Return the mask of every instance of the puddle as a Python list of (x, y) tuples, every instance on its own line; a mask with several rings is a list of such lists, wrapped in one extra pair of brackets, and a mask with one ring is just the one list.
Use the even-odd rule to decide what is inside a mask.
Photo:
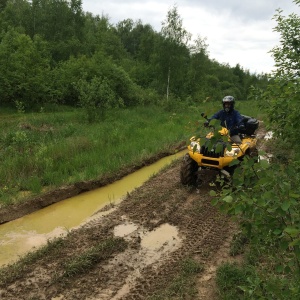
[[(164, 167), (171, 163), (172, 161), (181, 157), (187, 152), (182, 150), (179, 153), (166, 157), (151, 165), (143, 168), (109, 185), (76, 196), (59, 202), (18, 219), (4, 224), (0, 226), (0, 266), (16, 261), (20, 257), (35, 247), (39, 247), (46, 243), (49, 239), (66, 234), (68, 230), (79, 226), (94, 217), (91, 217), (108, 204), (118, 204), (123, 200), (125, 195), (141, 185), (152, 176), (157, 173)], [(126, 228), (127, 231), (134, 230)]]
[(132, 224), (128, 223), (130, 224), (125, 224), (119, 225), (114, 228), (114, 235), (117, 237), (124, 237), (132, 233), (138, 229), (138, 226), (133, 224)]
[[(117, 237), (122, 237), (129, 240), (137, 238), (141, 246), (141, 251), (145, 257), (145, 252), (152, 254), (149, 256), (153, 257), (153, 252), (157, 258), (162, 254), (158, 252), (171, 252), (178, 248), (181, 244), (181, 240), (178, 235), (178, 229), (174, 226), (168, 224), (164, 224), (157, 228), (152, 231), (148, 231), (142, 227), (141, 227), (131, 222), (126, 221), (122, 224), (114, 227), (114, 235)], [(149, 264), (155, 261), (155, 258), (152, 262), (149, 258)]]
[(154, 251), (164, 248), (164, 252), (167, 248), (170, 249), (177, 245), (179, 240), (178, 236), (178, 232), (177, 228), (168, 224), (165, 224), (152, 231), (147, 233), (141, 240), (141, 244), (142, 248)]
[(128, 253), (121, 253), (114, 257), (112, 264), (126, 263), (127, 267), (133, 270), (130, 275), (126, 278), (125, 283), (111, 300), (120, 300), (124, 298), (136, 284), (137, 280), (140, 276), (142, 270), (149, 265), (154, 264), (159, 265), (159, 262), (163, 256), (162, 262), (168, 255), (182, 246), (182, 240), (179, 236), (179, 233), (176, 227), (166, 223), (152, 231), (148, 231), (143, 228), (131, 223), (131, 224), (126, 223), (115, 227), (115, 233), (123, 235), (125, 234), (126, 238), (133, 238), (140, 237), (141, 250), (137, 253), (129, 256)]

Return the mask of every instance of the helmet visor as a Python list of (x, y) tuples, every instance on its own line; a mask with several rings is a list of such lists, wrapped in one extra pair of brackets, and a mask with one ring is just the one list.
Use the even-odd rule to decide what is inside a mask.
[(225, 111), (228, 112), (231, 110), (232, 106), (232, 102), (230, 101), (223, 101), (223, 106)]

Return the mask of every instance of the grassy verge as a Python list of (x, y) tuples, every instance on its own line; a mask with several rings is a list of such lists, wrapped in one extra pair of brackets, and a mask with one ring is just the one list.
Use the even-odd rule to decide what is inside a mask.
[[(2, 160), (0, 167), (0, 202), (1, 206), (11, 204), (60, 186), (86, 180), (97, 179), (106, 174), (113, 174), (121, 168), (138, 163), (160, 152), (167, 151), (179, 141), (188, 141), (189, 137), (197, 132), (202, 124), (200, 113), (204, 111), (210, 114), (222, 107), (219, 103), (199, 103), (192, 106), (180, 105), (166, 109), (162, 107), (153, 106), (122, 109), (115, 109), (106, 113), (105, 121), (94, 123), (88, 123), (84, 117), (83, 111), (79, 109), (66, 109), (49, 113), (45, 112), (35, 113), (15, 113), (5, 110), (0, 113), (1, 120), (0, 125), (0, 153)], [(238, 110), (246, 114), (256, 115), (258, 111), (253, 103), (240, 102)]]
[(149, 298), (149, 300), (153, 300), (176, 299), (193, 299), (197, 296), (197, 292), (196, 283), (197, 275), (203, 271), (203, 266), (198, 263), (192, 259), (188, 258), (181, 262), (180, 269), (178, 275), (171, 281), (169, 285), (167, 285), (163, 291), (159, 291), (154, 295)]
[[(231, 215), (235, 215), (235, 220), (240, 220), (243, 234), (235, 235), (230, 250), (230, 255), (243, 254), (243, 264), (224, 264), (217, 271), (217, 282), (219, 294), (219, 299), (281, 299), (300, 299), (300, 288), (299, 284), (300, 274), (299, 227), (295, 224), (299, 224), (299, 177), (298, 166), (294, 162), (290, 143), (275, 137), (268, 144), (272, 158), (271, 163), (266, 165), (265, 174), (260, 167), (256, 166), (259, 181), (252, 177), (251, 179), (253, 165), (249, 167), (250, 172), (246, 172), (246, 163), (242, 168), (245, 180), (251, 178), (248, 182), (244, 181), (235, 184), (233, 189), (227, 193), (236, 198), (231, 203), (235, 203), (231, 208), (223, 211)], [(285, 201), (289, 204), (289, 208), (283, 211)], [(295, 231), (290, 234), (290, 228)], [(244, 199), (248, 199), (245, 206)], [(297, 200), (292, 199), (293, 194)], [(287, 187), (287, 191), (281, 187)]]
[(217, 273), (216, 281), (218, 289), (219, 299), (225, 300), (238, 299), (248, 300), (259, 299), (276, 299), (285, 300), (283, 299), (295, 300), (300, 298), (299, 289), (299, 275), (291, 272), (278, 272), (273, 266), (278, 263), (278, 258), (275, 259), (270, 257), (265, 249), (256, 246), (256, 251), (253, 247), (245, 256), (244, 263), (240, 265), (229, 263), (224, 264), (218, 268)]

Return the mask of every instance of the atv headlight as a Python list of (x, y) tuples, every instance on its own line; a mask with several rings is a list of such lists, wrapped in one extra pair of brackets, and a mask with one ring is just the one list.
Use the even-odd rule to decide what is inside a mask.
[(196, 152), (200, 153), (200, 147), (199, 143), (198, 143), (194, 141), (192, 141), (190, 145), (190, 146), (194, 152)]
[(231, 151), (226, 150), (225, 152), (225, 156), (231, 156), (229, 157), (237, 156), (239, 154), (240, 150), (239, 148), (232, 148)]

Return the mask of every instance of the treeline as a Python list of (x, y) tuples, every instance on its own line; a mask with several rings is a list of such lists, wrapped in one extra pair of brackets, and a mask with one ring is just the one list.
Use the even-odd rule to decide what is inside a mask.
[(129, 19), (121, 21), (114, 26), (109, 21), (109, 17), (96, 15), (82, 10), (82, 0), (7, 0), (0, 3), (0, 63), (1, 67), (0, 80), (0, 98), (2, 104), (18, 105), (24, 108), (39, 108), (49, 103), (86, 106), (100, 108), (103, 112), (107, 107), (120, 106), (131, 106), (140, 104), (157, 103), (165, 99), (172, 101), (201, 101), (205, 99), (219, 100), (226, 94), (232, 94), (241, 100), (246, 99), (250, 86), (264, 87), (267, 80), (266, 75), (252, 74), (238, 65), (231, 67), (210, 59), (206, 40), (199, 37), (191, 43), (191, 35), (183, 27), (176, 5), (168, 12), (160, 32), (156, 32), (151, 25)]

